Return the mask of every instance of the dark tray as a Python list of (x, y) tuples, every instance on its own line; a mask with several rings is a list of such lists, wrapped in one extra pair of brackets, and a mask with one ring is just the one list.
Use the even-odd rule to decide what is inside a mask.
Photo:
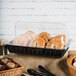
[(59, 58), (63, 57), (63, 56), (69, 48), (69, 46), (65, 46), (67, 47), (64, 49), (56, 49), (42, 48), (34, 47), (22, 46), (14, 45), (11, 43), (9, 43), (5, 45), (5, 48), (9, 50), (9, 52), (14, 53), (22, 54), (26, 54), (30, 55), (28, 54), (32, 55), (43, 56), (52, 57)]

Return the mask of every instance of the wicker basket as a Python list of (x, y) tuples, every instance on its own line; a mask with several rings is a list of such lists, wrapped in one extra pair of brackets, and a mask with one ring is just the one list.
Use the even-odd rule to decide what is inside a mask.
[(72, 63), (73, 61), (76, 57), (76, 55), (72, 55), (74, 56), (70, 56), (67, 60), (68, 67), (70, 72), (71, 76), (76, 76), (76, 68), (72, 66)]
[[(1, 71), (0, 72), (0, 76), (21, 76), (23, 68), (23, 66), (17, 63), (19, 66), (20, 67), (12, 69)], [(16, 63), (13, 59), (12, 60)], [(9, 56), (9, 58), (10, 58), (10, 57)]]

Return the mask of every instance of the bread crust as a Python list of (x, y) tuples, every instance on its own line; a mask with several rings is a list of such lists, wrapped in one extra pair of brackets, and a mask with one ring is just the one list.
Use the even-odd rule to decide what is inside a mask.
[(45, 45), (45, 40), (44, 39), (40, 37), (36, 37), (33, 41), (33, 47), (44, 47)]
[(57, 36), (53, 38), (48, 42), (46, 46), (47, 48), (56, 49), (63, 49), (66, 43), (65, 42), (65, 35), (60, 35), (58, 36)]
[(46, 44), (51, 38), (50, 34), (46, 32), (41, 32), (39, 35), (39, 37), (42, 37), (45, 41)]

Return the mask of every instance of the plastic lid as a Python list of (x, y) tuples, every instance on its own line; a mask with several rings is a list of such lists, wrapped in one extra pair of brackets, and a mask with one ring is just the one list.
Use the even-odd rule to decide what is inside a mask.
[(54, 22), (28, 22), (18, 21), (15, 26), (15, 37), (22, 34), (26, 33), (28, 31), (34, 31), (36, 34), (37, 35), (42, 32), (46, 32), (50, 34), (52, 38), (53, 37), (60, 35), (65, 35), (66, 37), (66, 44), (68, 44), (70, 40), (68, 32), (68, 28), (66, 27), (67, 26), (62, 23)]

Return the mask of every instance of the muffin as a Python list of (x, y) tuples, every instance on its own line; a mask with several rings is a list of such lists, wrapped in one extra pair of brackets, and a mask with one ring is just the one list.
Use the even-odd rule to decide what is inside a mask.
[(37, 37), (33, 40), (32, 45), (33, 43), (33, 47), (42, 47), (42, 49), (45, 45), (45, 40), (44, 39), (40, 37)]
[(47, 48), (56, 49), (63, 49), (66, 43), (65, 42), (65, 35), (60, 35), (58, 36), (57, 36), (53, 38), (48, 42), (46, 46)]
[(0, 64), (0, 71), (6, 70), (5, 69), (5, 67), (4, 66)]
[(51, 38), (50, 34), (46, 32), (41, 32), (39, 35), (39, 37), (42, 37), (45, 41), (46, 44)]
[(15, 68), (16, 65), (14, 64), (16, 63), (10, 62), (7, 63), (8, 68)]

